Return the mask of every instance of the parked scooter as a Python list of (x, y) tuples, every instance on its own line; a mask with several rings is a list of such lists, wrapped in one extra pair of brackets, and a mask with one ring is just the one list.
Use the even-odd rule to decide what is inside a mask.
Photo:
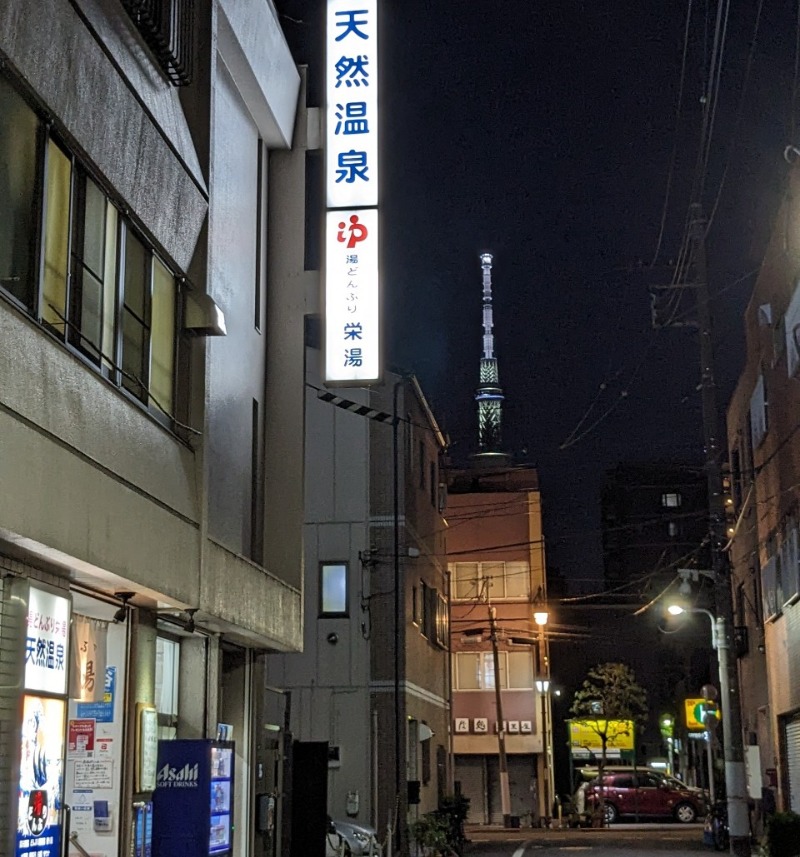
[(727, 851), (729, 847), (729, 833), (727, 807), (726, 801), (717, 801), (712, 807), (705, 819), (703, 839), (705, 845), (712, 847), (717, 851)]

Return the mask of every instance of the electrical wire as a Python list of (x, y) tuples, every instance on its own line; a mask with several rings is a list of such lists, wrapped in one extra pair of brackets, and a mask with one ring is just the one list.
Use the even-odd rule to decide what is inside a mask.
[(677, 161), (678, 135), (680, 124), (686, 72), (690, 26), (692, 14), (693, 0), (688, 0), (687, 10), (684, 31), (684, 41), (682, 55), (679, 89), (675, 114), (675, 125), (672, 149), (668, 171), (664, 201), (662, 209), (659, 232), (655, 250), (650, 265), (651, 269), (656, 264), (662, 244), (668, 209), (675, 166)]

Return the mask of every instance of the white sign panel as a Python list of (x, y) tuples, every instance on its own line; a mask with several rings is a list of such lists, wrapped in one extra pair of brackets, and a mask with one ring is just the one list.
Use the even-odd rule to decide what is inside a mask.
[(67, 690), (69, 628), (70, 622), (70, 601), (66, 598), (37, 588), (31, 584), (29, 592), (26, 637), (25, 642), (25, 688), (30, 691), (39, 691), (55, 695), (64, 695)]
[(380, 370), (380, 300), (378, 254), (378, 213), (376, 209), (353, 211), (329, 211), (326, 217), (326, 291), (325, 326), (326, 380), (337, 382), (362, 382), (378, 380)]
[(328, 0), (326, 36), (326, 164), (327, 208), (374, 207), (378, 202), (378, 77), (377, 0)]

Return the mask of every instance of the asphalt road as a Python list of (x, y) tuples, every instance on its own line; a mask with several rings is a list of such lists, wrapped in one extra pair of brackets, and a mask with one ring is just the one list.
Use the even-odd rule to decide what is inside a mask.
[(630, 824), (616, 826), (605, 830), (524, 830), (470, 829), (468, 833), (469, 843), (465, 857), (572, 857), (629, 857), (669, 852), (672, 857), (694, 857), (704, 850), (710, 857), (714, 853), (702, 845), (702, 824), (685, 825), (667, 824)]

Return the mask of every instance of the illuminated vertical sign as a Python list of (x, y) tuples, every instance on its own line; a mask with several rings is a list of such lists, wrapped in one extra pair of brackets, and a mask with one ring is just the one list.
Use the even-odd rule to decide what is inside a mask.
[(325, 345), (328, 380), (345, 381), (369, 381), (377, 378), (380, 373), (378, 354), (379, 343), (378, 258), (378, 220), (377, 209), (329, 211), (326, 217), (326, 235), (327, 283), (325, 312), (327, 333)]
[(381, 372), (380, 305), (380, 283), (378, 225), (379, 176), (378, 171), (378, 77), (377, 0), (328, 0), (326, 38), (326, 160), (325, 281), (325, 380), (337, 383), (363, 383), (379, 380)]
[(69, 665), (70, 601), (66, 597), (30, 584), (27, 590), (27, 612), (24, 639), (20, 641), (24, 652), (24, 689), (19, 749), (19, 776), (17, 824), (15, 850), (16, 857), (58, 857), (61, 853), (61, 817), (63, 806), (63, 768), (67, 681)]

